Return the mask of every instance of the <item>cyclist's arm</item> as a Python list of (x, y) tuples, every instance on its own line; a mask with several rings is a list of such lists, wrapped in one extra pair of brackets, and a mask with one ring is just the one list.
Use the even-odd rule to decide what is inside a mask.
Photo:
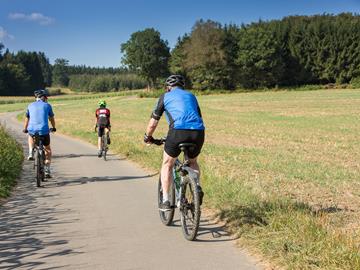
[(24, 130), (27, 130), (29, 122), (29, 118), (27, 117), (25, 117), (24, 126)]
[(49, 109), (48, 114), (50, 122), (53, 128), (57, 128), (55, 126), (55, 121), (54, 114), (52, 108), (52, 107), (49, 103)]
[(28, 130), (27, 129), (29, 122), (30, 116), (29, 111), (28, 109), (25, 116), (27, 117), (25, 117), (24, 126), (24, 130)]
[(152, 136), (157, 126), (159, 121), (153, 118), (151, 118), (146, 129), (146, 135), (148, 136)]
[(98, 108), (95, 113), (95, 127), (97, 127), (98, 119)]
[(148, 125), (146, 129), (146, 135), (148, 136), (152, 136), (164, 111), (165, 111), (164, 102), (164, 94), (163, 94), (160, 96), (155, 108), (152, 113)]
[(53, 128), (57, 128), (55, 126), (55, 120), (54, 115), (53, 117), (49, 117), (50, 122)]

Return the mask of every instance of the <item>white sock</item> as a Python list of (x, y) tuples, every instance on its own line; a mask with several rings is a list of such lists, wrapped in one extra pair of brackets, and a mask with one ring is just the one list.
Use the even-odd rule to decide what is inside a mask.
[(163, 193), (163, 203), (166, 201), (170, 200), (169, 199), (168, 193)]

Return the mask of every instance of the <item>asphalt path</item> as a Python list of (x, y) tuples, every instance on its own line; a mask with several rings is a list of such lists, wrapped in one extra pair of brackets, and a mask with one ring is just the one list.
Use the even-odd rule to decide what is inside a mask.
[[(80, 140), (57, 134), (52, 134), (51, 139), (53, 154), (52, 170), (54, 176), (40, 188), (36, 188), (32, 162), (25, 160), (21, 178), (11, 197), (0, 208), (0, 269), (176, 269), (245, 269), (250, 270), (261, 269), (259, 263), (237, 247), (234, 238), (226, 232), (223, 227), (204, 215), (202, 217), (197, 241), (190, 242), (183, 238), (180, 225), (178, 213), (175, 214), (175, 223), (167, 228), (160, 221), (157, 206), (157, 181), (158, 175), (147, 172), (132, 162), (110, 153), (107, 161), (98, 158), (96, 147)], [(21, 133), (22, 125), (15, 120), (16, 113), (0, 114), (0, 121), (23, 146), (27, 154), (26, 135)]]

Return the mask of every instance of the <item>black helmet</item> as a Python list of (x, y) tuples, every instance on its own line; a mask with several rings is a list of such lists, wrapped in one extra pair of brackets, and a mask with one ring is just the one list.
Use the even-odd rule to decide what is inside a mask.
[(181, 75), (172, 75), (167, 78), (165, 84), (166, 82), (166, 86), (174, 87), (175, 86), (179, 86), (183, 88), (185, 87), (185, 80), (183, 76)]
[(40, 98), (44, 96), (47, 96), (45, 97), (49, 96), (49, 94), (47, 90), (45, 90), (42, 89), (34, 91), (34, 94), (36, 98)]

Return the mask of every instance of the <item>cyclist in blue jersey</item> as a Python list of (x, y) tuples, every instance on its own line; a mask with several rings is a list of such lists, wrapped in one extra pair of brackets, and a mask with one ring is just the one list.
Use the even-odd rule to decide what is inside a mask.
[(183, 76), (179, 75), (171, 75), (166, 81), (166, 92), (161, 95), (154, 110), (151, 115), (144, 137), (144, 143), (151, 144), (153, 140), (152, 136), (164, 111), (169, 125), (169, 129), (164, 147), (163, 160), (161, 171), (161, 181), (163, 189), (163, 201), (160, 206), (160, 210), (166, 211), (170, 209), (169, 195), (168, 194), (170, 189), (172, 176), (172, 169), (177, 158), (181, 152), (177, 145), (184, 142), (191, 143), (195, 143), (197, 146), (189, 151), (190, 167), (197, 171), (200, 176), (200, 169), (197, 160), (204, 142), (205, 132), (205, 127), (202, 118), (201, 112), (196, 97), (188, 91), (184, 90), (185, 84), (185, 80)]
[(50, 120), (52, 127), (52, 131), (55, 132), (56, 131), (54, 114), (51, 105), (47, 101), (48, 95), (49, 95), (47, 90), (35, 90), (34, 94), (36, 98), (36, 101), (30, 104), (27, 109), (23, 132), (25, 133), (29, 133), (28, 139), (29, 149), (29, 153), (28, 160), (33, 160), (33, 155), (34, 141), (32, 136), (38, 133), (43, 139), (45, 151), (45, 177), (51, 177), (50, 167), (51, 159), (50, 134), (49, 136), (50, 131), (48, 121)]

